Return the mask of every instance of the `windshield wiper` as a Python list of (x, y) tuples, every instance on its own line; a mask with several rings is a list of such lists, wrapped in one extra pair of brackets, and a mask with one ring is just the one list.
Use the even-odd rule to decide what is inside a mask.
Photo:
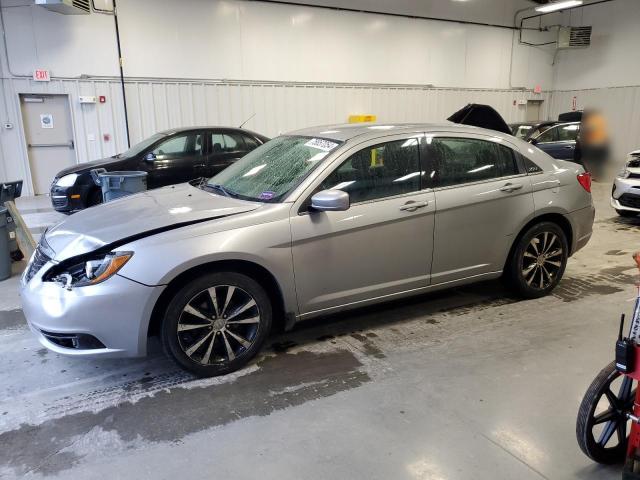
[(219, 184), (207, 184), (203, 186), (211, 189), (216, 190), (224, 194), (225, 196), (230, 197), (236, 197), (239, 195), (227, 189), (223, 186)]

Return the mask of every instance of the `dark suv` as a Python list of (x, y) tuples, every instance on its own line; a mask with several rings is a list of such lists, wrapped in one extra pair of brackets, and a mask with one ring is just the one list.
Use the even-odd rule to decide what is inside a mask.
[(60, 171), (53, 181), (51, 188), (51, 201), (55, 210), (66, 213), (70, 213), (102, 202), (102, 195), (100, 189), (94, 182), (91, 175), (91, 170), (102, 167), (108, 171), (144, 171), (148, 173), (147, 184), (150, 189), (172, 184), (182, 183), (200, 177), (211, 177), (269, 139), (264, 136), (244, 129), (220, 127), (194, 127), (170, 130), (158, 133), (142, 141), (123, 153), (109, 158), (80, 164)]

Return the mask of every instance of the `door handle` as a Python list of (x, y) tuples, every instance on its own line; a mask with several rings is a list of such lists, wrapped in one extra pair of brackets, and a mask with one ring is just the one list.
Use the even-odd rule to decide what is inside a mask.
[(523, 184), (514, 184), (508, 183), (501, 187), (499, 191), (509, 193), (519, 190), (523, 188)]
[(400, 207), (400, 211), (405, 211), (412, 212), (424, 207), (428, 206), (428, 201), (417, 202), (413, 201), (409, 201)]
[(566, 149), (572, 149), (575, 147), (572, 145), (568, 145), (563, 147)]

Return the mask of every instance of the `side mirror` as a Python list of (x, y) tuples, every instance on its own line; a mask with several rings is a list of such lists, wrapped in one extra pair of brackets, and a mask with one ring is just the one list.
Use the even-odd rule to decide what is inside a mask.
[(311, 209), (317, 211), (344, 211), (350, 209), (350, 198), (348, 193), (340, 190), (322, 190), (311, 197)]
[(536, 145), (538, 142), (539, 141), (535, 138), (533, 138), (529, 140), (529, 143), (533, 144), (531, 145)]
[(152, 162), (156, 160), (156, 156), (154, 153), (150, 152), (151, 153), (146, 154), (143, 159), (146, 161), (151, 162)]

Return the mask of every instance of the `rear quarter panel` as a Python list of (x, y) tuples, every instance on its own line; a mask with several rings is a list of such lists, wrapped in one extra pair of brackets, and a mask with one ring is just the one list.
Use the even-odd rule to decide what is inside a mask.
[(572, 228), (572, 241), (570, 246), (571, 254), (586, 244), (591, 235), (595, 211), (593, 205), (591, 194), (584, 189), (577, 180), (578, 175), (584, 172), (584, 168), (576, 163), (553, 159), (536, 149), (534, 154), (527, 152), (528, 156), (542, 167), (545, 171), (530, 176), (533, 188), (535, 215), (537, 217), (547, 214), (561, 214), (568, 220)]

